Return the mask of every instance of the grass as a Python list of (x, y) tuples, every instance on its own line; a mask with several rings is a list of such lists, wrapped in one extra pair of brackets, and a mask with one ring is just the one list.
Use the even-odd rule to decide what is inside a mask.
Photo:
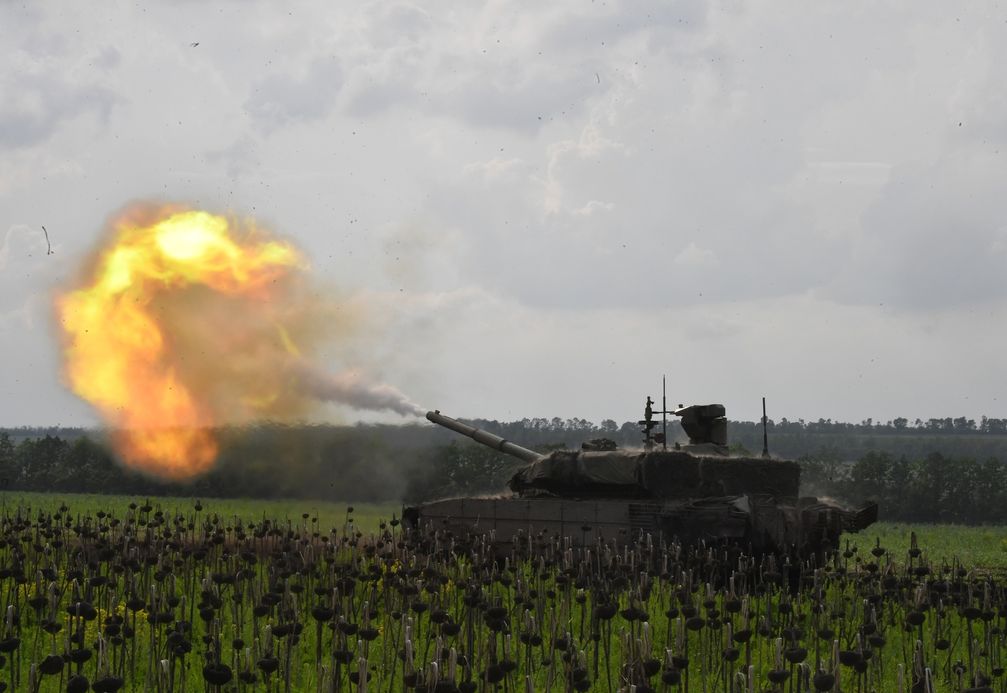
[[(910, 535), (915, 532), (918, 542), (931, 560), (951, 562), (955, 560), (988, 569), (1007, 569), (1007, 526), (971, 526), (915, 523), (879, 522), (861, 533), (846, 535), (851, 545), (864, 555), (879, 542), (897, 559), (905, 556), (910, 544)], [(354, 527), (365, 534), (377, 532), (381, 522), (401, 515), (401, 505), (393, 502), (381, 503), (354, 503), (288, 499), (276, 500), (234, 499), (215, 499), (201, 499), (207, 511), (218, 515), (223, 521), (240, 518), (244, 521), (257, 521), (264, 518), (296, 524), (316, 518), (320, 530), (343, 529), (348, 517), (352, 517)], [(53, 511), (65, 503), (73, 514), (93, 514), (99, 510), (113, 508), (120, 511), (131, 502), (142, 504), (147, 498), (121, 495), (114, 495), (25, 492), (0, 492), (0, 508), (22, 506), (36, 510)], [(154, 507), (170, 514), (177, 512), (188, 514), (193, 512), (197, 498), (157, 497), (148, 499)]]
[(169, 515), (179, 513), (186, 515), (194, 513), (197, 501), (201, 502), (207, 512), (218, 515), (223, 522), (239, 518), (246, 522), (268, 519), (280, 522), (288, 521), (295, 525), (316, 519), (321, 532), (335, 528), (342, 530), (349, 517), (359, 531), (368, 534), (378, 531), (380, 522), (401, 514), (401, 505), (394, 503), (351, 503), (288, 499), (275, 500), (162, 497), (151, 498), (116, 495), (24, 492), (0, 492), (0, 511), (21, 507), (36, 511), (52, 512), (65, 504), (72, 515), (92, 515), (101, 510), (113, 510), (119, 514), (132, 502), (141, 505), (148, 500), (155, 510), (159, 509)]
[(930, 559), (938, 563), (955, 561), (981, 568), (996, 570), (1007, 569), (1007, 526), (971, 526), (880, 522), (855, 535), (848, 535), (851, 546), (857, 547), (859, 552), (864, 555), (878, 543), (889, 551), (897, 561), (904, 561), (910, 545), (911, 534), (915, 533), (919, 545)]
[[(909, 547), (909, 538), (912, 532), (930, 559), (938, 562), (955, 560), (990, 569), (1007, 569), (1007, 527), (996, 526), (968, 527), (961, 525), (935, 525), (919, 523), (880, 522), (857, 534), (846, 535), (851, 545), (865, 554), (879, 542), (896, 557), (904, 556)], [(265, 519), (298, 523), (304, 521), (303, 514), (316, 519), (321, 530), (342, 529), (347, 517), (352, 518), (354, 527), (365, 534), (377, 532), (382, 521), (402, 515), (402, 505), (395, 503), (332, 503), (320, 501), (231, 499), (200, 499), (208, 512), (217, 514), (223, 520), (240, 518), (247, 523)], [(96, 494), (51, 494), (20, 492), (0, 493), (0, 508), (17, 506), (50, 512), (64, 505), (74, 514), (89, 515), (112, 508), (121, 511), (132, 502), (141, 505), (149, 499), (129, 496), (103, 496)], [(194, 511), (196, 498), (150, 498), (151, 505), (169, 514), (179, 513), (186, 515)]]
[[(350, 674), (372, 675), (372, 690), (433, 690), (439, 675), (481, 691), (573, 690), (580, 675), (591, 690), (614, 691), (674, 673), (691, 680), (681, 691), (793, 691), (796, 679), (822, 670), (841, 673), (843, 691), (905, 691), (915, 668), (935, 678), (937, 691), (960, 691), (982, 675), (1002, 676), (1007, 651), (1000, 635), (1007, 624), (1007, 589), (980, 571), (944, 571), (939, 564), (958, 559), (968, 568), (999, 569), (1007, 565), (1003, 528), (880, 523), (849, 539), (861, 559), (840, 571), (820, 571), (795, 598), (772, 558), (729, 560), (715, 551), (669, 552), (664, 576), (640, 570), (656, 558), (646, 541), (611, 552), (571, 550), (547, 538), (514, 553), (502, 566), (478, 539), (453, 545), (431, 536), (372, 535), (400, 506), (312, 502), (203, 499), (198, 512), (196, 499), (7, 492), (0, 495), (0, 609), (0, 646), (10, 645), (0, 675), (10, 689), (44, 693), (68, 690), (70, 673), (96, 682), (119, 676), (128, 690), (189, 691), (359, 691)], [(920, 573), (923, 556), (906, 565), (911, 532), (933, 565)], [(234, 517), (271, 531), (264, 518), (279, 525), (268, 536), (235, 527)], [(207, 676), (226, 668), (231, 683), (213, 686)], [(804, 670), (780, 658), (800, 649)], [(864, 673), (859, 676), (843, 658), (859, 657)], [(879, 542), (889, 552), (875, 560), (869, 551)], [(787, 684), (769, 685), (770, 676), (788, 675)], [(358, 525), (367, 538), (358, 542), (351, 530)], [(130, 502), (152, 510), (128, 512)]]

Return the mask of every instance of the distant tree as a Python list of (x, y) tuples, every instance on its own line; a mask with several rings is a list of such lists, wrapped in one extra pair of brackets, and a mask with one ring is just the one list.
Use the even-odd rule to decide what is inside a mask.
[(471, 494), (494, 493), (506, 490), (506, 482), (522, 462), (484, 446), (472, 443), (453, 442), (429, 453), (425, 461), (410, 476), (405, 494), (408, 501), (417, 501)]
[(17, 475), (17, 467), (15, 459), (15, 447), (8, 433), (6, 432), (0, 432), (0, 489), (5, 489), (11, 486), (14, 482)]
[(842, 495), (848, 474), (846, 470), (847, 465), (843, 463), (834, 449), (823, 448), (814, 453), (801, 456), (797, 460), (801, 465), (803, 471), (801, 476), (802, 490), (802, 495)]
[(962, 433), (974, 431), (976, 430), (976, 423), (974, 420), (963, 417), (953, 419), (953, 430), (958, 433)]
[(887, 519), (902, 518), (906, 516), (908, 508), (909, 491), (912, 481), (912, 471), (910, 461), (904, 455), (892, 460), (889, 472), (888, 493), (880, 504), (879, 511), (882, 517)]
[(990, 523), (1003, 523), (1007, 518), (1007, 478), (1004, 465), (998, 459), (988, 458), (977, 468), (972, 490), (972, 507), (975, 521)]
[(733, 442), (728, 447), (729, 454), (733, 456), (746, 457), (753, 457), (753, 452), (740, 442)]
[(889, 485), (892, 463), (892, 458), (888, 453), (872, 451), (860, 458), (853, 466), (850, 473), (851, 494), (858, 498), (867, 498), (877, 500), (885, 499), (889, 494)]
[(996, 434), (1002, 434), (1007, 433), (1007, 419), (991, 418), (984, 416), (981, 418), (980, 430), (985, 433)]
[(52, 436), (47, 434), (44, 438), (34, 439), (25, 439), (18, 445), (15, 456), (21, 472), (21, 479), (26, 489), (35, 490), (50, 490), (59, 487), (61, 475), (65, 472), (67, 445), (61, 438)]
[(973, 458), (961, 458), (946, 461), (949, 467), (946, 477), (946, 488), (939, 505), (939, 514), (942, 521), (958, 523), (968, 523), (977, 521), (977, 514), (975, 506), (977, 491), (976, 485), (979, 476), (980, 464)]
[(642, 435), (638, 426), (638, 425), (632, 422), (625, 422), (620, 428), (619, 435), (624, 445), (631, 445), (640, 446), (642, 443)]
[(913, 466), (912, 482), (908, 491), (910, 502), (909, 519), (927, 521), (946, 521), (948, 515), (946, 501), (951, 485), (953, 473), (948, 459), (939, 453), (931, 453), (921, 460), (916, 461)]
[(60, 478), (55, 481), (55, 488), (69, 492), (99, 492), (107, 488), (115, 488), (121, 485), (122, 475), (103, 446), (86, 437), (80, 437), (68, 445)]

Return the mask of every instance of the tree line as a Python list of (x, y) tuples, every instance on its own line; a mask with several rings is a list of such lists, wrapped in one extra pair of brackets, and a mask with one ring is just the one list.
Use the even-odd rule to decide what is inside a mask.
[[(331, 426), (265, 424), (217, 430), (222, 450), (213, 471), (188, 483), (169, 483), (121, 467), (101, 433), (79, 429), (0, 429), (0, 490), (50, 491), (222, 497), (301, 498), (354, 501), (414, 501), (454, 495), (501, 492), (521, 463), (441, 428), (424, 424)], [(777, 456), (801, 461), (805, 494), (833, 496), (850, 502), (877, 499), (883, 518), (893, 520), (1007, 524), (1007, 435), (997, 434), (999, 420), (983, 417), (974, 429), (953, 423), (959, 419), (935, 419), (951, 426), (852, 424), (768, 421), (770, 451)], [(624, 447), (640, 447), (642, 437), (637, 423), (607, 420), (597, 425), (583, 419), (540, 418), (508, 422), (477, 420), (472, 424), (537, 451), (578, 447), (585, 441), (606, 436)], [(757, 422), (730, 422), (729, 434), (735, 454), (759, 454), (762, 446), (762, 425)], [(669, 420), (669, 440), (685, 440), (679, 424)]]
[[(877, 434), (901, 434), (919, 432), (944, 433), (956, 433), (1007, 434), (1007, 419), (982, 416), (978, 422), (974, 419), (966, 417), (930, 418), (925, 420), (918, 418), (912, 420), (902, 417), (882, 422), (868, 418), (859, 423), (840, 422), (821, 418), (816, 421), (806, 421), (802, 419), (793, 422), (783, 417), (777, 422), (769, 421), (770, 425), (783, 432), (805, 431), (823, 433), (832, 433), (850, 431)], [(761, 421), (750, 425), (761, 425)]]
[(971, 524), (1007, 524), (1007, 463), (997, 459), (951, 458), (937, 452), (914, 458), (876, 451), (867, 453), (853, 463), (816, 459), (802, 459), (802, 488), (811, 495), (828, 495), (852, 502), (874, 500), (878, 502), (880, 519), (893, 521)]

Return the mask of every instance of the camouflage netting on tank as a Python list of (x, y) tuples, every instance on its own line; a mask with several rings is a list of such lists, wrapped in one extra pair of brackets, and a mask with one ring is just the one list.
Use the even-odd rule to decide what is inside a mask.
[(756, 458), (699, 457), (684, 452), (662, 451), (646, 454), (641, 462), (641, 476), (643, 484), (655, 497), (666, 498), (763, 494), (779, 497), (797, 498), (799, 492), (800, 468), (796, 462)]
[(701, 457), (678, 451), (658, 451), (646, 453), (557, 451), (519, 470), (510, 481), (511, 489), (523, 495), (542, 493), (573, 497), (622, 497), (679, 498), (716, 497), (758, 494), (792, 498), (798, 495), (800, 469), (797, 463), (756, 458)]
[(645, 454), (628, 454), (624, 452), (583, 452), (557, 451), (519, 470), (510, 481), (511, 490), (521, 493), (540, 491), (562, 495), (585, 497), (644, 497), (648, 495), (642, 486), (640, 473), (641, 467), (640, 462)]

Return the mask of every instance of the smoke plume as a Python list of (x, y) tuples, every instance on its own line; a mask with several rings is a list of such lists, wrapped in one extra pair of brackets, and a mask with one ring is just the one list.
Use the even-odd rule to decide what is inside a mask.
[(308, 363), (299, 363), (295, 368), (300, 388), (306, 393), (319, 400), (343, 404), (359, 410), (390, 411), (405, 416), (421, 416), (425, 413), (422, 408), (410, 401), (402, 392), (390, 385), (381, 383), (377, 384), (367, 382), (358, 371), (346, 371), (338, 373), (329, 373)]

